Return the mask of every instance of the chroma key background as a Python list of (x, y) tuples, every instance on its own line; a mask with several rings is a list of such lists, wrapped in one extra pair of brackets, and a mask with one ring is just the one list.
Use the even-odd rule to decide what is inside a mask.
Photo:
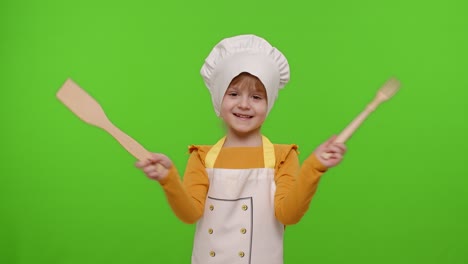
[(135, 159), (104, 131), (85, 124), (56, 99), (55, 94), (68, 77), (72, 78), (101, 104), (111, 121), (151, 151), (164, 153), (171, 157), (181, 173), (185, 170), (189, 144), (213, 144), (224, 132), (212, 108), (210, 96), (199, 74), (200, 67), (211, 49), (221, 38), (250, 33), (264, 37), (286, 55), (291, 67), (291, 82), (282, 91), (262, 131), (274, 143), (298, 143), (301, 161), (305, 159), (319, 143), (342, 130), (372, 99), (375, 93), (388, 78), (395, 76), (403, 83), (400, 91), (376, 110), (347, 143), (349, 150), (343, 163), (323, 177), (310, 209), (299, 224), (287, 227), (285, 235), (285, 263), (344, 263), (377, 264), (394, 263), (457, 264), (468, 263), (468, 144), (466, 138), (468, 134), (468, 2), (459, 0), (307, 1), (143, 1), (105, 1), (3, 0), (0, 4), (0, 109), (1, 113), (0, 218), (0, 264), (190, 263), (194, 226), (181, 223), (172, 213), (158, 184), (149, 180), (134, 167)]

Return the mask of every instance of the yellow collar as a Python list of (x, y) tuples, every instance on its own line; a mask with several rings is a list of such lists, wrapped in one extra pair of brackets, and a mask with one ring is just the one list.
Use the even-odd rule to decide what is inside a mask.
[[(275, 155), (274, 148), (273, 144), (269, 141), (269, 139), (262, 135), (262, 140), (264, 159), (264, 164), (265, 168), (275, 168)], [(217, 158), (224, 144), (226, 137), (223, 137), (210, 149), (205, 158), (205, 167), (208, 168), (214, 168), (214, 165)]]

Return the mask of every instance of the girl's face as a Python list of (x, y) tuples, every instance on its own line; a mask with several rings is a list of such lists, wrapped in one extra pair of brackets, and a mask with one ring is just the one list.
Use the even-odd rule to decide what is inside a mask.
[(228, 128), (228, 133), (233, 133), (239, 136), (246, 136), (257, 133), (260, 133), (260, 129), (267, 115), (267, 95), (264, 87), (260, 80), (256, 77), (247, 73), (242, 73), (234, 78), (226, 91), (222, 102), (220, 114)]

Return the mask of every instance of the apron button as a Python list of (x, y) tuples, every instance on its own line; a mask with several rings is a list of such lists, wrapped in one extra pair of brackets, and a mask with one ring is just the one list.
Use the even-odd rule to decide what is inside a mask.
[(210, 205), (209, 208), (212, 212), (214, 210), (214, 206), (212, 205)]
[(248, 206), (244, 204), (243, 206), (242, 204), (242, 210), (246, 211), (248, 208)]
[(208, 231), (209, 234), (212, 234), (213, 233), (213, 229), (209, 228)]
[(241, 228), (240, 232), (243, 234), (246, 234), (247, 230), (245, 228)]
[(215, 252), (214, 251), (210, 251), (210, 256), (213, 257), (215, 256)]
[(239, 255), (242, 259), (245, 255), (246, 254), (242, 251), (241, 252), (240, 250)]

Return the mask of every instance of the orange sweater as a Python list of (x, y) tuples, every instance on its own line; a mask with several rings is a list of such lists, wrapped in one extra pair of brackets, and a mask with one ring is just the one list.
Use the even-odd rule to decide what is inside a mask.
[[(321, 176), (327, 169), (318, 160), (314, 154), (310, 155), (300, 167), (296, 145), (284, 145), (274, 144), (276, 161), (275, 172), (276, 193), (274, 199), (275, 214), (278, 221), (285, 225), (289, 225), (297, 223), (308, 209), (311, 200), (316, 190)], [(211, 146), (191, 146), (189, 150), (191, 154), (189, 158), (183, 180), (181, 180), (176, 168), (172, 166), (167, 177), (160, 181), (172, 210), (180, 220), (186, 223), (195, 223), (202, 216), (209, 185), (209, 181), (204, 163), (205, 157)], [(239, 169), (258, 168), (264, 167), (263, 154), (263, 147), (230, 147), (222, 148), (214, 165), (215, 168)]]

